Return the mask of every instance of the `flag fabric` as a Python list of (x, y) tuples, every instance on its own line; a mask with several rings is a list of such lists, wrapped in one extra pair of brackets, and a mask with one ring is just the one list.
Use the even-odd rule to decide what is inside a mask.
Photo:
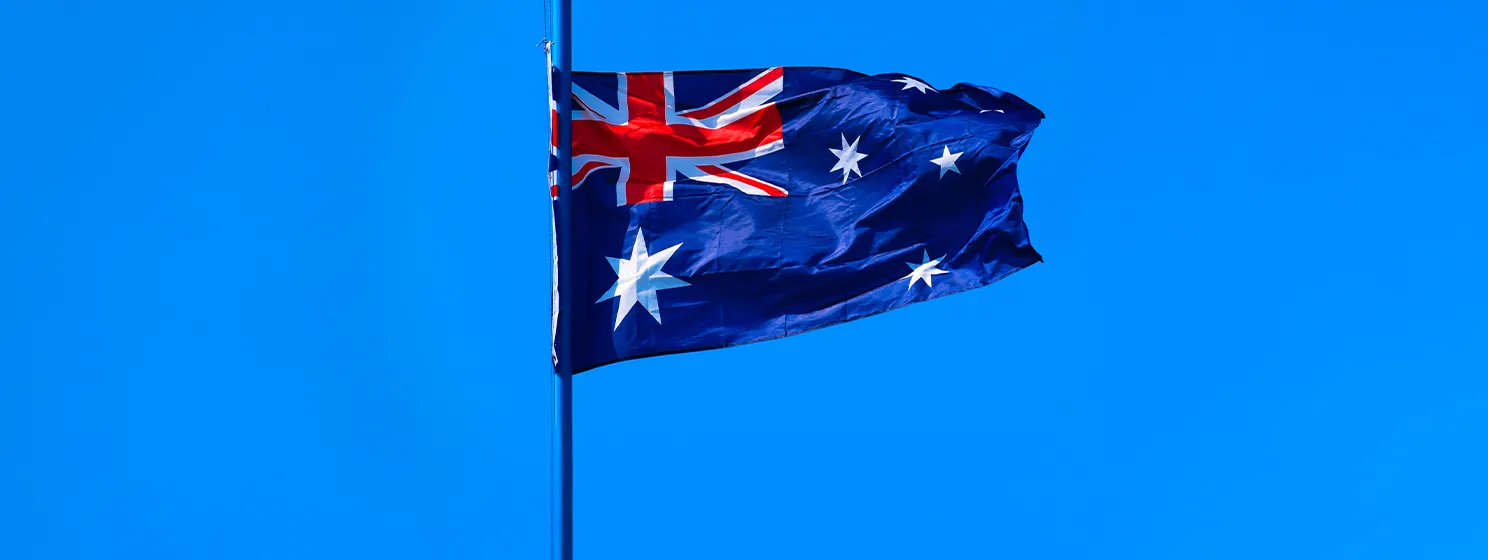
[[(572, 370), (578, 372), (626, 359), (724, 347), (788, 336), (989, 284), (1042, 260), (1029, 242), (1016, 175), (1017, 162), (1044, 114), (1015, 95), (993, 88), (962, 84), (942, 90), (904, 74), (869, 75), (831, 68), (773, 68), (760, 70), (572, 74), (572, 224), (558, 229), (572, 248), (562, 267), (571, 267)], [(556, 197), (556, 157), (550, 160), (550, 195)]]

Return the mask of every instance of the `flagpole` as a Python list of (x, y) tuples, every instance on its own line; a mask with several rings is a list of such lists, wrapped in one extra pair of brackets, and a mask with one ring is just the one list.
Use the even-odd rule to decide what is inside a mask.
[(571, 150), (571, 33), (570, 0), (554, 0), (552, 60), (555, 71), (553, 82), (556, 105), (557, 207), (555, 222), (558, 294), (558, 317), (555, 341), (555, 364), (553, 380), (552, 457), (552, 560), (573, 560), (572, 378), (571, 346), (572, 338), (570, 305), (572, 300), (572, 272), (575, 263), (570, 262), (571, 235), (575, 230), (572, 225)]

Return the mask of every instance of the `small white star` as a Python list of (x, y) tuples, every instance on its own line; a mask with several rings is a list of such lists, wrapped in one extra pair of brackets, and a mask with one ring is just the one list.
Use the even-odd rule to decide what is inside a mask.
[(600, 303), (615, 297), (620, 299), (614, 326), (615, 330), (636, 304), (642, 305), (657, 322), (661, 322), (657, 292), (661, 290), (688, 286), (689, 284), (660, 271), (667, 261), (682, 244), (678, 244), (663, 250), (653, 256), (649, 254), (641, 231), (638, 227), (630, 259), (607, 258), (618, 277), (615, 283), (596, 303)]
[(908, 289), (913, 289), (916, 281), (923, 280), (927, 287), (933, 287), (932, 278), (934, 275), (945, 274), (948, 272), (937, 267), (945, 257), (933, 260), (928, 257), (928, 251), (923, 252), (923, 262), (918, 264), (907, 262), (906, 263), (912, 272), (901, 279), (909, 279), (909, 284)]
[(892, 80), (893, 82), (906, 84), (901, 90), (915, 89), (922, 93), (926, 93), (926, 89), (933, 90), (935, 89), (925, 83), (910, 77), (906, 76), (897, 80)]
[(955, 172), (959, 174), (959, 170), (955, 163), (964, 152), (951, 153), (947, 145), (943, 149), (943, 155), (930, 161), (940, 167), (940, 178), (943, 178), (948, 171)]
[(847, 182), (851, 173), (856, 173), (861, 178), (862, 173), (858, 166), (858, 162), (869, 155), (857, 152), (857, 145), (862, 136), (858, 136), (850, 145), (846, 140), (845, 135), (841, 135), (842, 149), (829, 149), (838, 159), (835, 166), (828, 171), (843, 170), (843, 185)]

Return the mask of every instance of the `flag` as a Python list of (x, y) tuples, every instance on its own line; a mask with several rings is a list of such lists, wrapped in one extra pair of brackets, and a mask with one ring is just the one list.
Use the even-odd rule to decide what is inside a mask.
[[(831, 68), (775, 68), (759, 70), (572, 74), (572, 222), (555, 233), (568, 236), (569, 255), (556, 266), (570, 268), (571, 365), (574, 373), (627, 359), (732, 346), (792, 335), (991, 284), (1042, 259), (1029, 243), (1016, 176), (1017, 161), (1044, 114), (1018, 97), (994, 88), (962, 84), (942, 90), (904, 74), (869, 75)], [(550, 195), (556, 199), (556, 158), (550, 158)]]

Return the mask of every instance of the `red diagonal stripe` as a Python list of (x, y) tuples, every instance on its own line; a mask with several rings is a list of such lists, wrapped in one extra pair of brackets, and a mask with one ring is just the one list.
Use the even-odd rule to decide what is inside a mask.
[(576, 185), (580, 184), (592, 171), (602, 168), (609, 167), (613, 167), (613, 164), (602, 161), (590, 161), (581, 167), (580, 170), (573, 174), (571, 184)]
[(726, 178), (741, 182), (759, 189), (765, 192), (770, 196), (780, 197), (788, 194), (785, 190), (723, 167), (714, 165), (702, 165), (697, 168), (708, 174)]
[(783, 77), (783, 68), (772, 68), (733, 93), (707, 106), (679, 114), (683, 117), (701, 120), (719, 115)]

